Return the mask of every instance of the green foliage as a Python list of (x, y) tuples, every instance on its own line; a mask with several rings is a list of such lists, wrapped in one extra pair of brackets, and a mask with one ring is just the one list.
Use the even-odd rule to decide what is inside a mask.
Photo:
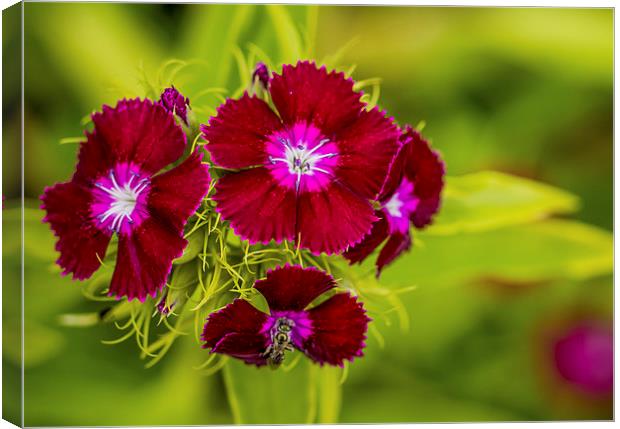
[(235, 424), (292, 424), (337, 423), (341, 397), (340, 387), (341, 368), (319, 367), (300, 357), (300, 352), (294, 352), (298, 355), (293, 358), (292, 363), (276, 371), (246, 365), (238, 361), (231, 361), (224, 369), (224, 378)]
[(550, 220), (544, 222), (505, 228), (468, 235), (440, 236), (432, 236), (420, 233), (415, 236), (421, 244), (415, 247), (410, 254), (398, 261), (387, 271), (383, 280), (387, 284), (403, 284), (403, 279), (407, 277), (415, 279), (418, 284), (433, 285), (440, 287), (454, 287), (459, 285), (458, 281), (483, 276), (500, 279), (505, 278), (517, 282), (534, 282), (554, 278), (582, 279), (609, 273), (613, 267), (612, 248), (612, 238), (609, 233), (600, 229), (572, 221)]
[(486, 171), (458, 177), (448, 177), (443, 196), (442, 207), (432, 226), (428, 228), (427, 234), (444, 235), (482, 231), (539, 220), (551, 215), (572, 213), (578, 209), (578, 198), (565, 191), (534, 181), (497, 172)]
[(284, 62), (295, 62), (296, 60), (304, 57), (304, 51), (301, 38), (297, 29), (290, 16), (284, 7), (280, 5), (270, 5), (267, 8), (274, 25), (281, 55)]

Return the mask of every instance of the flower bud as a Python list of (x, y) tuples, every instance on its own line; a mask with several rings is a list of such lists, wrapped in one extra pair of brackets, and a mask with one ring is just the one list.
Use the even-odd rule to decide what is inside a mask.
[(188, 126), (187, 114), (187, 110), (190, 103), (189, 99), (184, 96), (173, 86), (165, 89), (163, 93), (161, 94), (160, 103), (166, 110), (176, 115)]
[(264, 89), (268, 89), (269, 85), (269, 71), (267, 66), (263, 62), (258, 62), (255, 67), (252, 77), (252, 83), (256, 83), (257, 79), (260, 82)]

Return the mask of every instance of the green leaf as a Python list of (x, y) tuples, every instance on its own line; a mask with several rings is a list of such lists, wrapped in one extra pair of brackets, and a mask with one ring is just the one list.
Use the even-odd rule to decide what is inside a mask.
[(302, 57), (303, 48), (301, 38), (294, 22), (285, 7), (281, 5), (269, 5), (267, 8), (275, 30), (280, 51), (280, 57), (283, 62), (294, 62)]
[(306, 23), (304, 35), (305, 45), (305, 53), (310, 59), (314, 56), (316, 41), (316, 36), (318, 24), (319, 6), (317, 5), (308, 5), (306, 12)]
[(487, 171), (456, 177), (447, 177), (441, 209), (433, 224), (427, 230), (428, 234), (443, 235), (490, 230), (506, 226), (526, 223), (544, 218), (554, 214), (563, 214), (575, 212), (578, 207), (578, 198), (565, 191), (534, 181), (498, 172)]
[(297, 351), (289, 355), (282, 367), (274, 370), (267, 367), (256, 368), (234, 359), (229, 360), (223, 370), (226, 389), (233, 415), (236, 424), (295, 424), (314, 423), (318, 417), (320, 423), (337, 422), (340, 405), (340, 376), (339, 369), (325, 367), (321, 369)]
[(561, 278), (584, 279), (613, 272), (613, 237), (608, 231), (575, 221), (557, 220), (548, 220), (543, 222), (500, 229), (462, 236), (433, 236), (422, 232), (414, 233), (414, 242), (419, 244), (385, 270), (382, 276), (382, 283), (405, 285), (413, 280), (420, 287), (442, 286), (453, 287), (480, 278), (507, 279), (511, 281), (529, 283)]
[(190, 261), (197, 257), (202, 249), (205, 238), (203, 234), (198, 233), (194, 233), (187, 237), (188, 244), (182, 256), (172, 262), (176, 265), (180, 265)]
[(342, 398), (341, 385), (341, 381), (342, 376), (340, 368), (325, 366), (321, 368), (317, 368), (318, 376), (318, 409), (319, 407), (318, 423), (327, 423), (334, 424), (338, 422)]
[(192, 90), (204, 89), (204, 83), (211, 87), (221, 87), (229, 83), (234, 59), (232, 52), (233, 47), (239, 45), (242, 34), (248, 27), (256, 10), (255, 5), (241, 5), (237, 7), (231, 7), (227, 5), (211, 5), (207, 7), (200, 5), (189, 5), (187, 7), (189, 19), (184, 29), (184, 34), (182, 39), (183, 53), (182, 57), (194, 58), (198, 57), (207, 61), (208, 65), (207, 69), (203, 71), (199, 83), (203, 88), (196, 87)]

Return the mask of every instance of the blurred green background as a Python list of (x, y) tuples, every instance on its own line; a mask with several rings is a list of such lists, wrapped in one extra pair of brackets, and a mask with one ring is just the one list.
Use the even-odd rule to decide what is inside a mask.
[[(199, 60), (171, 81), (191, 99), (206, 87), (225, 87), (232, 93), (240, 83), (232, 50), (236, 45), (245, 53), (255, 45), (277, 63), (308, 56), (332, 61), (346, 70), (355, 63), (354, 79), (382, 78), (380, 104), (401, 123), (427, 122), (424, 132), (444, 156), (450, 176), (492, 169), (552, 184), (578, 195), (582, 207), (571, 219), (594, 226), (559, 219), (448, 236), (416, 234), (416, 249), (385, 272), (385, 287), (416, 284), (418, 288), (402, 297), (411, 319), (406, 332), (396, 323), (375, 322), (382, 337), (370, 336), (365, 358), (350, 365), (341, 400), (340, 422), (382, 422), (595, 419), (612, 418), (611, 395), (591, 397), (563, 380), (553, 366), (552, 340), (583, 317), (612, 325), (611, 235), (612, 213), (613, 11), (609, 9), (346, 7), (25, 3), (25, 180), (26, 206), (34, 208), (45, 186), (70, 178), (75, 163), (76, 145), (59, 143), (62, 138), (82, 135), (81, 119), (91, 112), (122, 97), (144, 96), (143, 75), (152, 78), (168, 59)], [(83, 298), (78, 286), (57, 273), (52, 235), (35, 209), (26, 216), (26, 266), (25, 425), (201, 424), (232, 423), (233, 417), (223, 388), (222, 373), (200, 378), (195, 369), (206, 357), (191, 341), (180, 341), (156, 367), (146, 370), (133, 341), (110, 347), (100, 341), (120, 336), (114, 327), (67, 328), (58, 324), (58, 314), (101, 310), (100, 306)], [(10, 209), (19, 205), (19, 150), (5, 146), (3, 168), (4, 222), (5, 294), (18, 294), (18, 248), (18, 214)], [(4, 383), (18, 379), (19, 351), (4, 348)], [(18, 312), (4, 296), (4, 336), (18, 326)], [(18, 26), (5, 28), (4, 50), (19, 49)], [(5, 130), (19, 130), (19, 111), (9, 109), (4, 122)], [(5, 415), (18, 414), (19, 400), (5, 397)], [(192, 105), (204, 104), (203, 121), (218, 99), (203, 97)], [(5, 86), (19, 86), (19, 75), (4, 75)], [(301, 50), (290, 40), (314, 41)], [(266, 422), (277, 422), (278, 416), (265, 415)]]

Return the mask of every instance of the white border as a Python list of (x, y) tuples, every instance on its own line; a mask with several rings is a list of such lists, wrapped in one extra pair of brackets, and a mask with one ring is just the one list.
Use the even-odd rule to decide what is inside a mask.
[[(253, 0), (237, 1), (224, 1), (218, 0), (206, 2), (191, 0), (180, 1), (176, 0), (155, 0), (147, 1), (133, 0), (128, 3), (203, 3), (226, 4), (302, 4), (337, 5), (367, 5), (400, 6), (480, 7), (555, 7), (578, 8), (615, 8), (618, 2), (613, 0), (580, 1), (576, 0), (538, 1), (486, 1), (482, 0), (456, 1), (440, 1), (390, 0), (383, 2), (364, 0), (343, 0), (335, 1), (321, 0), (305, 1), (301, 0), (275, 1), (270, 2)], [(23, 234), (24, 156), (23, 134), (24, 130), (24, 101), (23, 74), (24, 60), (23, 27), (23, 2), (22, 4), (22, 86), (21, 90), (22, 104), (22, 138), (21, 159), (22, 189), (22, 282), (23, 280)], [(597, 427), (615, 425), (613, 422), (543, 422), (544, 427), (556, 429), (569, 427), (574, 428), (589, 427), (593, 426)], [(463, 423), (458, 427), (503, 427), (517, 429), (529, 427), (537, 423)], [(617, 109), (618, 95), (614, 86), (614, 144), (618, 136), (618, 130), (615, 126), (618, 122), (619, 116)], [(374, 427), (384, 427), (394, 429), (414, 428), (414, 424), (375, 424)], [(428, 428), (447, 427), (453, 424), (415, 424), (415, 428)], [(356, 428), (363, 428), (367, 425), (321, 425), (320, 428), (334, 428), (341, 426)], [(0, 0), (0, 7), (4, 9), (18, 2), (12, 0)], [(614, 200), (614, 229), (618, 219), (617, 200)], [(0, 429), (16, 427), (2, 419), (0, 423)], [(614, 167), (619, 164), (620, 157), (614, 145)], [(618, 177), (614, 168), (614, 196), (619, 183)], [(614, 49), (620, 38), (615, 31), (615, 15), (614, 17)], [(23, 399), (23, 364), (22, 367), (22, 427), (23, 425)], [(303, 429), (313, 425), (290, 425), (290, 427)], [(24, 308), (24, 289), (22, 283), (22, 319)], [(274, 426), (262, 425), (253, 427), (257, 429), (266, 429)], [(615, 327), (617, 333), (620, 325), (619, 320), (615, 317)], [(614, 292), (614, 309), (618, 308), (617, 296)], [(615, 372), (617, 375), (620, 367), (616, 358), (615, 363)], [(614, 415), (617, 415), (618, 403), (614, 401)], [(616, 75), (615, 50), (614, 50), (614, 83)], [(209, 427), (230, 429), (230, 426), (211, 426)], [(23, 356), (23, 319), (22, 321), (22, 360)], [(121, 3), (121, 0), (109, 0), (109, 2)], [(184, 426), (168, 426), (172, 428), (181, 428)], [(0, 105), (0, 125), (2, 124), (1, 111)], [(614, 289), (617, 284), (614, 275)], [(0, 33), (2, 29), (2, 23), (0, 19)], [(1, 315), (1, 295), (0, 297), (0, 317)], [(0, 171), (2, 157), (0, 152)], [(0, 404), (2, 397), (2, 393), (0, 389)], [(2, 227), (0, 222), (0, 235), (2, 232)], [(618, 390), (614, 389), (614, 398)], [(2, 183), (0, 174), (0, 190)], [(2, 90), (0, 86), (0, 97)]]

